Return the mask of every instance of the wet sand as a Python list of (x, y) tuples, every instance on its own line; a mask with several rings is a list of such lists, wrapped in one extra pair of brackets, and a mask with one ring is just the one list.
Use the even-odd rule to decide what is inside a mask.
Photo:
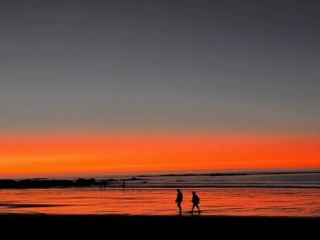
[[(14, 189), (0, 190), (0, 214), (20, 214), (75, 215), (119, 215), (172, 216), (176, 215), (178, 210), (174, 201), (176, 197), (176, 189), (168, 188), (132, 188), (124, 190), (120, 188), (100, 190), (96, 188), (63, 188), (61, 189)], [(199, 189), (182, 189), (184, 196), (184, 200), (182, 204), (184, 215), (190, 215), (191, 205), (191, 191), (196, 190), (201, 199), (200, 206), (202, 210), (202, 216), (280, 216), (303, 217), (320, 217), (320, 189), (295, 189), (279, 188), (275, 189), (263, 188), (256, 189), (250, 188), (203, 188)]]

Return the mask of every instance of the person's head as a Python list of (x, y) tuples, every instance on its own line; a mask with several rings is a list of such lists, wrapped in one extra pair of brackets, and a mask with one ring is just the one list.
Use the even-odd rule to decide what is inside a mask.
[(196, 192), (194, 191), (191, 193), (194, 195), (196, 195)]
[(178, 194), (180, 192), (182, 191), (179, 189), (177, 189)]

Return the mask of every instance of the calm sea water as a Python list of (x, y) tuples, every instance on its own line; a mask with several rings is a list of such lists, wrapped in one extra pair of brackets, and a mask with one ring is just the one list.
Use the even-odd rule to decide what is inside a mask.
[[(320, 188), (320, 171), (316, 171), (312, 172), (253, 172), (219, 173), (219, 172), (210, 174), (168, 175), (137, 176), (132, 180), (129, 178), (125, 179), (127, 186), (136, 187), (263, 187), (302, 188)], [(113, 185), (121, 184), (121, 181), (115, 181)]]
[[(178, 213), (174, 202), (176, 195), (175, 189), (169, 188), (150, 188), (124, 189), (114, 188), (103, 190), (92, 188), (86, 188), (84, 189), (47, 189), (19, 190), (0, 190), (0, 213), (34, 213), (57, 214), (133, 214), (156, 215), (174, 215)], [(320, 189), (307, 189), (261, 188), (257, 189), (253, 188), (220, 188), (216, 189), (212, 188), (190, 189), (182, 189), (184, 193), (184, 199), (183, 206), (184, 214), (190, 214), (191, 202), (191, 190), (197, 190), (201, 199), (201, 207), (203, 215), (234, 215), (241, 216), (245, 215), (268, 216), (320, 216)]]

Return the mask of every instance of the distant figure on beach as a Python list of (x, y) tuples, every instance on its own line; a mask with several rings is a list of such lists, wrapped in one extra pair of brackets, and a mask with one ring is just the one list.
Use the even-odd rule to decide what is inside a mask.
[(195, 206), (198, 210), (199, 215), (200, 214), (200, 210), (199, 206), (200, 200), (199, 196), (197, 195), (195, 191), (193, 191), (192, 194), (192, 202), (193, 206), (192, 207), (191, 214), (193, 214)]
[(176, 201), (175, 201), (177, 204), (177, 206), (179, 210), (179, 215), (183, 214), (182, 213), (182, 209), (181, 204), (183, 200), (183, 195), (180, 189), (177, 189), (177, 194)]
[(122, 188), (125, 189), (126, 187), (125, 181), (123, 181), (122, 184)]
[(101, 191), (106, 190), (107, 184), (107, 182), (103, 181), (100, 185), (100, 189)]

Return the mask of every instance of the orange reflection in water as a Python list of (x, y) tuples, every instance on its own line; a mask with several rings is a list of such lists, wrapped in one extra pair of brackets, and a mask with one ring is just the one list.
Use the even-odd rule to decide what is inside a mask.
[[(123, 214), (146, 215), (174, 215), (178, 213), (174, 202), (176, 195), (175, 189), (167, 189), (161, 188), (157, 189), (108, 189), (104, 191), (93, 188), (87, 188), (85, 189), (44, 189), (22, 190), (0, 190), (1, 199), (0, 206), (0, 213), (36, 213), (59, 214)], [(202, 215), (235, 215), (242, 216), (246, 215), (269, 216), (320, 216), (320, 189), (270, 189), (264, 188), (260, 189), (252, 188), (227, 189), (219, 188), (202, 188), (197, 190), (201, 200), (200, 206), (202, 210)], [(183, 209), (185, 214), (190, 214), (191, 202), (190, 203), (192, 189), (183, 189), (184, 195)]]

